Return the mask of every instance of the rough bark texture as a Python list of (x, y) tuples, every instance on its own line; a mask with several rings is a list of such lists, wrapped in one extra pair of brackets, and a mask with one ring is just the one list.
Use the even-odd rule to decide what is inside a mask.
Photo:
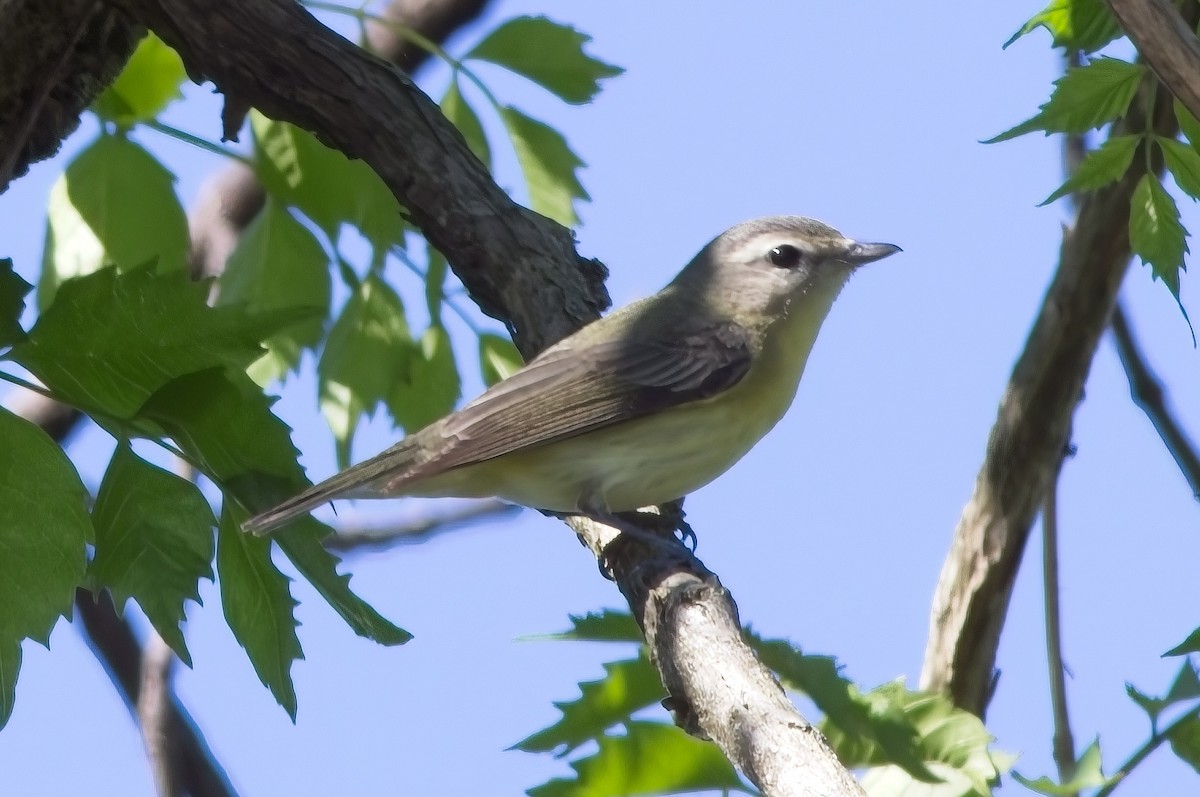
[(1194, 116), (1200, 119), (1200, 44), (1193, 32), (1196, 24), (1195, 20), (1186, 20), (1171, 0), (1109, 0), (1109, 6), (1123, 29), (1134, 43), (1139, 53), (1160, 79)]
[[(569, 524), (616, 581), (645, 635), (648, 649), (669, 696), (662, 702), (682, 729), (715, 742), (742, 773), (768, 797), (865, 797), (862, 787), (838, 761), (820, 732), (800, 715), (778, 682), (743, 639), (736, 604), (715, 575), (681, 545), (654, 545), (586, 519), (572, 519)], [(663, 543), (674, 543), (673, 537), (665, 537)]]
[(119, 72), (146, 29), (118, 10), (95, 0), (0, 0), (0, 193), (6, 190), (11, 180), (24, 174), (31, 163), (55, 155), (63, 139), (77, 127), (81, 113)]
[[(1074, 228), (1065, 234), (1057, 271), (1002, 398), (973, 495), (963, 511), (936, 589), (920, 688), (947, 692), (957, 705), (982, 717), (991, 697), (999, 638), (1023, 550), (1047, 487), (1068, 440), (1070, 424), (1100, 338), (1106, 326), (1131, 255), (1128, 234), (1129, 205), (1134, 188), (1145, 171), (1143, 153), (1138, 153), (1128, 174), (1116, 184), (1083, 197)], [(1172, 137), (1178, 133), (1168, 93), (1157, 91), (1152, 128), (1160, 135)], [(1146, 130), (1147, 80), (1114, 134)]]
[[(529, 356), (594, 318), (609, 301), (603, 287), (604, 267), (576, 256), (569, 231), (514, 204), (491, 179), (435, 105), (401, 74), (316, 24), (299, 6), (284, 2), (233, 3), (192, 0), (119, 0), (121, 5), (179, 51), (191, 75), (213, 80), (235, 109), (251, 104), (273, 117), (298, 124), (345, 153), (365, 160), (392, 190), (430, 241), (445, 253), (456, 273), (483, 310), (507, 323), (521, 352)], [(662, 546), (624, 538), (619, 543), (622, 559), (612, 570), (638, 617), (642, 618), (674, 708), (686, 727), (702, 729), (768, 795), (861, 795), (861, 790), (742, 642), (729, 597), (698, 562)], [(591, 531), (583, 534), (609, 565), (617, 559)], [(277, 47), (260, 47), (262, 30), (270, 30)], [(725, 658), (713, 658), (713, 650), (728, 650)], [(699, 644), (685, 637), (698, 633)]]

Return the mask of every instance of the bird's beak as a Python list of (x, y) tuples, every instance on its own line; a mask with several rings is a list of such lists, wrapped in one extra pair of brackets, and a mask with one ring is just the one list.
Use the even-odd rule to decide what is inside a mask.
[(842, 259), (848, 264), (856, 267), (879, 260), (901, 251), (900, 247), (892, 244), (884, 243), (867, 243), (853, 242), (848, 246), (845, 254)]

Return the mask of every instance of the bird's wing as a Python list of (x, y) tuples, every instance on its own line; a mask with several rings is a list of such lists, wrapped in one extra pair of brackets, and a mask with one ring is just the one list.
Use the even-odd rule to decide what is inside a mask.
[(456, 468), (574, 436), (690, 402), (710, 398), (735, 385), (747, 372), (751, 363), (750, 337), (743, 328), (725, 323), (676, 340), (640, 339), (552, 348), (460, 410), (381, 453), (338, 474), (242, 524), (244, 530), (262, 535), (334, 498), (356, 496), (378, 496), (401, 491), (406, 484)]
[(390, 483), (388, 488), (454, 468), (482, 462), (502, 455), (558, 441), (691, 402), (710, 398), (736, 385), (750, 369), (752, 352), (749, 335), (741, 326), (723, 324), (674, 340), (625, 340), (550, 350), (437, 425), (440, 452)]

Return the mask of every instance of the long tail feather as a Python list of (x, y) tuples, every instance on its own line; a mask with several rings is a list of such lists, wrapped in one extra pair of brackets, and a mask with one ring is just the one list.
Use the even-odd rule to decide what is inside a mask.
[(411, 437), (373, 457), (347, 469), (268, 510), (245, 521), (241, 527), (243, 531), (259, 536), (266, 535), (316, 508), (337, 498), (356, 497), (389, 497), (402, 494), (391, 492), (383, 493), (372, 486), (387, 474), (390, 487), (403, 482), (404, 472), (419, 463), (421, 449)]

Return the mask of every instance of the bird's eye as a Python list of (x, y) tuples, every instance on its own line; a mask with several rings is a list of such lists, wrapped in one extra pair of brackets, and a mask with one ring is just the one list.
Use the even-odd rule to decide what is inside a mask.
[(799, 265), (803, 258), (803, 253), (796, 246), (785, 244), (769, 250), (768, 257), (771, 263), (777, 267), (786, 268), (794, 268)]

